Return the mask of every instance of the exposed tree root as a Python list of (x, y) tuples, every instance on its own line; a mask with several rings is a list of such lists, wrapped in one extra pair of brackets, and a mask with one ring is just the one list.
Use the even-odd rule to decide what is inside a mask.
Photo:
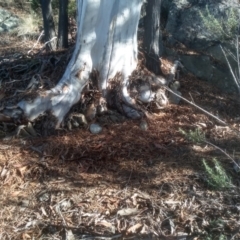
[[(1, 122), (12, 122), (16, 124), (25, 124), (29, 121), (38, 121), (40, 115), (45, 118), (44, 136), (46, 132), (55, 127), (65, 126), (71, 129), (77, 126), (86, 126), (88, 122), (92, 122), (97, 117), (108, 113), (108, 109), (117, 111), (128, 118), (135, 119), (140, 119), (144, 117), (148, 118), (152, 118), (148, 111), (148, 105), (154, 103), (159, 109), (168, 104), (168, 99), (163, 86), (167, 86), (169, 82), (166, 78), (155, 75), (149, 72), (144, 68), (138, 69), (133, 72), (131, 76), (123, 80), (123, 76), (119, 73), (111, 80), (109, 80), (106, 98), (103, 97), (101, 91), (96, 90), (99, 80), (97, 72), (94, 70), (90, 80), (84, 80), (78, 81), (81, 76), (76, 75), (73, 81), (80, 83), (74, 92), (71, 88), (71, 84), (61, 84), (52, 89), (39, 94), (33, 94), (33, 100), (23, 100), (13, 107), (5, 107), (2, 111), (0, 118)], [(75, 115), (66, 115), (74, 103), (79, 107), (74, 107), (75, 110), (70, 111), (75, 113)], [(178, 62), (174, 66), (174, 71), (177, 72)], [(78, 94), (74, 93), (78, 90)], [(170, 72), (173, 76), (173, 71)]]

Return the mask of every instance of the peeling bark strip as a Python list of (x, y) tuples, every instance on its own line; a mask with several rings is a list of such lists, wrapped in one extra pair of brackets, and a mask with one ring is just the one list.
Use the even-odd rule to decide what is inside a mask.
[(45, 96), (40, 96), (31, 102), (23, 101), (17, 105), (24, 111), (26, 119), (33, 120), (41, 114), (49, 109), (57, 119), (59, 125), (73, 104), (78, 102), (80, 98), (82, 90), (89, 80), (89, 75), (93, 70), (97, 70), (99, 74), (99, 88), (105, 96), (107, 90), (108, 80), (114, 77), (118, 72), (122, 74), (123, 78), (123, 87), (122, 92), (124, 101), (129, 104), (134, 104), (133, 100), (131, 99), (127, 90), (128, 82), (128, 78), (137, 65), (137, 30), (142, 2), (142, 0), (110, 0), (78, 0), (78, 31), (76, 45), (72, 58), (68, 65), (64, 75), (57, 85), (51, 90), (46, 92)]

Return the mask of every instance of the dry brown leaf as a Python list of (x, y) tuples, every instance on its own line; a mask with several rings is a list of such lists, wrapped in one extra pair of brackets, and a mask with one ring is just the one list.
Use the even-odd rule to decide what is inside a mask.
[(11, 193), (11, 195), (12, 197), (21, 196), (21, 197), (24, 196), (23, 191), (16, 191), (15, 189), (15, 191)]
[(137, 206), (137, 200), (138, 194), (136, 193), (131, 197), (133, 201), (133, 205), (136, 206)]
[(24, 178), (24, 173), (25, 173), (28, 167), (29, 166), (25, 166), (18, 168), (18, 171), (22, 178), (23, 176)]
[(119, 210), (117, 213), (117, 215), (122, 216), (126, 216), (135, 215), (140, 212), (139, 211), (137, 208), (124, 208), (126, 209)]
[(4, 176), (6, 176), (8, 172), (8, 168), (5, 166), (4, 166), (1, 172), (1, 175), (0, 175), (2, 179), (6, 177)]
[(179, 201), (175, 201), (170, 199), (170, 200), (165, 201), (164, 203), (171, 205), (175, 205), (180, 204), (182, 203)]
[(107, 220), (102, 220), (104, 221), (100, 221), (95, 224), (98, 225), (104, 226), (110, 228), (112, 228), (112, 224), (111, 223), (106, 221)]
[(46, 212), (44, 207), (41, 207), (42, 214), (47, 217), (48, 217), (48, 214)]
[(138, 223), (128, 229), (127, 232), (127, 234), (133, 234), (137, 233), (140, 229), (141, 227), (142, 229), (142, 224), (140, 223)]
[(10, 171), (7, 171), (5, 176), (2, 178), (5, 178), (3, 182), (5, 186), (8, 182), (9, 184), (10, 179), (11, 181), (10, 175)]
[[(2, 210), (1, 214), (7, 220), (1, 221), (0, 236), (4, 231), (13, 239), (20, 239), (26, 230), (23, 226), (13, 237), (13, 231), (15, 224), (23, 225), (31, 218), (41, 220), (42, 226), (50, 224), (62, 226), (64, 220), (69, 227), (78, 228), (81, 220), (81, 229), (97, 231), (101, 234), (105, 231), (109, 233), (111, 224), (120, 232), (138, 232), (145, 235), (150, 234), (159, 235), (154, 229), (163, 219), (170, 218), (175, 214), (172, 223), (167, 220), (162, 233), (167, 234), (175, 231), (175, 237), (166, 237), (166, 239), (180, 239), (186, 229), (196, 230), (195, 222), (188, 221), (190, 213), (199, 216), (198, 226), (201, 231), (210, 226), (208, 222), (216, 214), (227, 220), (232, 219), (237, 223), (230, 223), (223, 228), (231, 235), (237, 224), (239, 205), (231, 206), (232, 202), (238, 202), (239, 189), (234, 189), (234, 193), (230, 192), (222, 196), (214, 195), (199, 183), (199, 176), (192, 172), (198, 171), (199, 165), (196, 161), (196, 153), (199, 158), (208, 153), (211, 148), (199, 149), (193, 153), (185, 138), (179, 135), (178, 130), (180, 126), (192, 129), (194, 122), (198, 122), (200, 127), (205, 128), (205, 122), (211, 138), (219, 139), (229, 132), (227, 129), (214, 128), (214, 124), (199, 114), (194, 114), (194, 110), (181, 103), (178, 107), (169, 106), (157, 114), (153, 113), (156, 120), (150, 122), (148, 132), (139, 132), (136, 122), (129, 121), (118, 125), (109, 125), (105, 130), (107, 135), (101, 136), (90, 136), (87, 130), (75, 130), (70, 134), (66, 132), (55, 136), (26, 140), (20, 143), (18, 139), (2, 144), (0, 160), (0, 177), (5, 166), (7, 173), (3, 173), (3, 178), (0, 182), (7, 179), (7, 186), (2, 188), (1, 202)], [(127, 210), (131, 206), (145, 223), (138, 230), (135, 225), (134, 215), (131, 211), (121, 217), (114, 219), (118, 210)], [(72, 193), (76, 195), (73, 205), (63, 204), (67, 211), (61, 213), (63, 217), (59, 216), (52, 206), (58, 204), (63, 198), (72, 199)], [(52, 157), (45, 157), (44, 161), (40, 161), (35, 152), (30, 151), (29, 146), (40, 146), (44, 145), (44, 154)], [(45, 202), (35, 198), (36, 193), (46, 189), (52, 192)], [(12, 203), (22, 203), (22, 199), (29, 199), (31, 196), (31, 208), (23, 208)], [(36, 227), (31, 227), (33, 234), (27, 229), (27, 234), (36, 239)], [(125, 178), (129, 179), (127, 188), (123, 192), (122, 183)], [(236, 140), (234, 153), (239, 159), (239, 151)], [(146, 159), (153, 159), (153, 164), (146, 168)], [(171, 150), (175, 150), (165, 158), (160, 154)], [(188, 200), (184, 203), (184, 199), (188, 199), (192, 194), (196, 197), (196, 201)], [(20, 175), (26, 175), (25, 183), (21, 183)], [(141, 191), (149, 192), (149, 197), (142, 196)], [(182, 84), (186, 86), (190, 80), (183, 79)], [(104, 221), (104, 215), (109, 215), (110, 220)], [(200, 100), (193, 92), (193, 96), (200, 104)], [(230, 205), (231, 216), (226, 214)], [(226, 141), (226, 148), (230, 147), (230, 141)], [(195, 84), (199, 81), (191, 81), (191, 87)], [(167, 147), (173, 141), (172, 148)], [(148, 211), (143, 212), (143, 205)], [(28, 165), (29, 171), (23, 168)], [(141, 204), (137, 212), (137, 204)], [(234, 127), (239, 128), (237, 122)], [(224, 205), (218, 206), (223, 201)], [(102, 213), (98, 215), (90, 213)], [(96, 226), (99, 220), (100, 226)], [(218, 200), (216, 205), (214, 199)], [(229, 118), (234, 117), (229, 114)], [(195, 206), (196, 202), (200, 206)], [(45, 236), (51, 238), (55, 236)], [(235, 239), (240, 239), (237, 235)], [(91, 214), (83, 214), (87, 212)]]
[(96, 225), (105, 227), (110, 229), (112, 233), (115, 233), (116, 229), (115, 231), (115, 227), (112, 223), (105, 221), (107, 220), (103, 220), (98, 222), (97, 221)]
[(143, 234), (148, 234), (149, 233), (148, 230), (149, 232), (148, 227), (145, 223), (142, 228), (140, 233)]
[(22, 236), (23, 240), (33, 239), (32, 238), (28, 233), (27, 233), (23, 233)]

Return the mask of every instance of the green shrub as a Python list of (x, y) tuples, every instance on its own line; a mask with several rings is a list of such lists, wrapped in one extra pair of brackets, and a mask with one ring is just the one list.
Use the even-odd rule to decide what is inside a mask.
[(204, 240), (227, 240), (228, 239), (225, 235), (221, 234), (219, 235), (221, 236), (213, 236), (213, 234), (211, 234), (205, 237), (207, 238)]
[(76, 13), (77, 9), (76, 2), (75, 0), (69, 0), (68, 9), (68, 13), (69, 17), (77, 18), (76, 17)]
[(214, 166), (212, 167), (210, 167), (207, 163), (205, 159), (202, 160), (207, 177), (207, 182), (212, 188), (219, 189), (228, 188), (232, 186), (231, 179), (227, 174), (225, 170), (216, 159), (213, 159), (213, 162)]
[(180, 128), (179, 131), (181, 133), (191, 142), (196, 143), (201, 143), (205, 141), (205, 134), (199, 129), (198, 128), (194, 130), (189, 130), (189, 132), (187, 132)]
[(226, 12), (226, 16), (221, 19), (216, 19), (210, 12), (208, 6), (207, 6), (205, 12), (200, 12), (200, 15), (202, 19), (205, 26), (219, 39), (224, 41), (225, 40), (232, 39), (236, 36), (239, 22), (238, 10), (233, 8), (229, 8)]

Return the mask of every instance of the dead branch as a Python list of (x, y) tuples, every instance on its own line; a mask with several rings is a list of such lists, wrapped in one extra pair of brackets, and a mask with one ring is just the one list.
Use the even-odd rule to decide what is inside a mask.
[(205, 113), (216, 120), (222, 124), (226, 126), (228, 126), (228, 124), (216, 116), (206, 110), (192, 102), (183, 97), (172, 90), (169, 87), (165, 86), (161, 86), (170, 92), (183, 100), (193, 106)]
[(206, 140), (204, 140), (204, 142), (212, 146), (216, 149), (220, 151), (232, 161), (239, 170), (240, 170), (240, 167), (238, 163), (225, 151), (221, 148), (210, 142)]

